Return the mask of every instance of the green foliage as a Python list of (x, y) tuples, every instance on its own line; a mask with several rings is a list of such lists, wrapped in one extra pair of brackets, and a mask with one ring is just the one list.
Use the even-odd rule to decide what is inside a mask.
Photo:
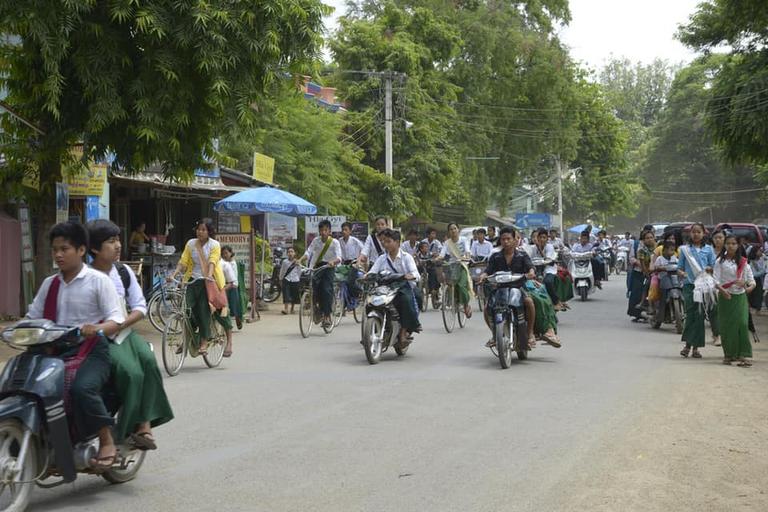
[(732, 49), (725, 60), (714, 71), (707, 108), (707, 124), (726, 158), (733, 163), (767, 164), (768, 159), (768, 3), (762, 0), (710, 0), (700, 4), (688, 25), (681, 28), (679, 36), (684, 43), (695, 49), (708, 53), (724, 45)]
[(46, 133), (39, 137), (18, 123), (6, 122), (2, 128), (12, 163), (24, 166), (35, 160), (44, 172), (43, 180), (56, 180), (60, 160), (74, 142), (84, 141), (86, 155), (101, 156), (110, 150), (116, 154), (116, 164), (129, 169), (140, 169), (153, 162), (162, 162), (170, 175), (184, 177), (204, 163), (203, 153), (211, 151), (210, 142), (218, 132), (239, 123), (247, 125), (254, 122), (253, 104), (282, 71), (303, 69), (317, 56), (321, 43), (322, 17), (329, 9), (318, 0), (239, 1), (135, 0), (31, 0), (22, 2), (0, 0), (0, 23), (4, 33), (14, 35), (0, 43), (0, 87), (8, 88), (8, 101)]

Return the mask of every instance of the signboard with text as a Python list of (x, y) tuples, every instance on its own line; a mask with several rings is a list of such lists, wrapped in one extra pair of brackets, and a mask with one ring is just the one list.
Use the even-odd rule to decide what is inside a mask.
[(283, 247), (291, 245), (297, 236), (297, 218), (275, 213), (267, 213), (267, 235), (270, 244)]
[(245, 282), (246, 288), (250, 288), (250, 274), (252, 258), (251, 256), (252, 244), (252, 235), (249, 233), (219, 233), (216, 238), (221, 246), (230, 246), (235, 254), (234, 259), (239, 262), (243, 262), (245, 266)]
[(253, 178), (264, 183), (273, 184), (275, 160), (268, 156), (258, 153), (254, 153), (253, 168)]
[(107, 179), (107, 164), (92, 164), (89, 165), (88, 169), (82, 170), (75, 174), (67, 175), (65, 181), (68, 184), (70, 196), (102, 196)]
[(515, 217), (515, 225), (523, 229), (529, 229), (542, 227), (547, 228), (551, 228), (551, 218), (550, 214), (544, 213), (517, 213)]
[(346, 216), (307, 216), (305, 219), (305, 240), (307, 248), (314, 238), (319, 234), (318, 227), (320, 220), (329, 220), (331, 223), (332, 236), (336, 238), (341, 237), (341, 226), (346, 220)]

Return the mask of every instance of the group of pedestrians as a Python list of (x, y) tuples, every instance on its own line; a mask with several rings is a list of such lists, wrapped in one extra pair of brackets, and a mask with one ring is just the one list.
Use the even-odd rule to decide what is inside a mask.
[(766, 275), (764, 248), (738, 238), (726, 225), (710, 234), (702, 223), (693, 223), (685, 243), (677, 235), (670, 233), (657, 242), (652, 225), (645, 226), (630, 248), (629, 259), (631, 270), (628, 277), (628, 314), (635, 321), (646, 320), (649, 310), (653, 308), (655, 291), (658, 285), (657, 272), (671, 265), (677, 265), (679, 277), (683, 280), (682, 293), (685, 315), (682, 337), (683, 347), (679, 354), (683, 357), (702, 358), (701, 350), (705, 345), (707, 334), (706, 322), (709, 322), (714, 346), (722, 346), (724, 364), (751, 367), (752, 341), (759, 341), (752, 317), (762, 309), (764, 282)]

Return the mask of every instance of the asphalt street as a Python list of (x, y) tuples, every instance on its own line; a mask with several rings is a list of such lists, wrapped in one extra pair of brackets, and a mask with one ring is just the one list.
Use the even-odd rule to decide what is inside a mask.
[(150, 454), (137, 480), (123, 485), (110, 485), (96, 477), (83, 477), (71, 485), (52, 490), (34, 490), (33, 511), (188, 511), (492, 511), (579, 510), (585, 487), (600, 495), (607, 482), (592, 478), (573, 486), (575, 475), (586, 474), (613, 457), (607, 446), (622, 446), (647, 412), (645, 408), (669, 393), (656, 384), (685, 376), (698, 385), (719, 374), (718, 349), (708, 346), (697, 368), (679, 356), (678, 336), (666, 325), (661, 332), (627, 321), (623, 277), (610, 281), (586, 303), (572, 302), (573, 310), (560, 315), (561, 349), (540, 345), (526, 361), (516, 361), (505, 371), (484, 344), (489, 334), (478, 313), (463, 328), (446, 335), (438, 311), (422, 315), (424, 328), (404, 358), (388, 352), (379, 365), (369, 366), (359, 343), (360, 328), (349, 317), (328, 337), (318, 329), (306, 340), (299, 337), (298, 316), (267, 315), (236, 335), (234, 356), (217, 369), (207, 369), (200, 360), (189, 360), (179, 376), (165, 380), (177, 419), (155, 431), (160, 449)]

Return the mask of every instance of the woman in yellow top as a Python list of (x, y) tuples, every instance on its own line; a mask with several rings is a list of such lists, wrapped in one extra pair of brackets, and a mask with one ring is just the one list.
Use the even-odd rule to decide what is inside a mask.
[(140, 245), (148, 243), (150, 240), (146, 233), (146, 222), (140, 222), (135, 228), (130, 237), (129, 242), (129, 247), (134, 251), (138, 251)]
[(223, 357), (230, 357), (232, 353), (232, 324), (228, 315), (222, 315), (221, 309), (212, 313), (206, 292), (205, 279), (213, 279), (220, 290), (225, 287), (225, 280), (221, 260), (221, 247), (218, 241), (212, 238), (215, 234), (213, 222), (210, 218), (205, 218), (197, 223), (195, 231), (197, 237), (191, 239), (186, 243), (178, 265), (169, 279), (173, 279), (180, 272), (184, 271), (184, 281), (188, 282), (186, 289), (186, 297), (187, 305), (191, 312), (191, 326), (198, 331), (193, 340), (193, 346), (197, 344), (197, 352), (203, 355), (207, 354), (208, 341), (211, 337), (211, 322), (212, 318), (221, 324), (225, 330), (227, 341)]

